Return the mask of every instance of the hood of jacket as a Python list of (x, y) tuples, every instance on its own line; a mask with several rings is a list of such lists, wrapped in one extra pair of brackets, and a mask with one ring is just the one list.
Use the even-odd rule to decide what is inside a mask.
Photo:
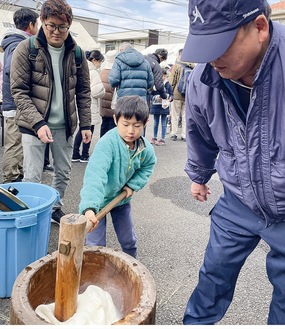
[(116, 57), (116, 58), (129, 66), (134, 67), (138, 66), (142, 64), (144, 60), (144, 56), (139, 52), (133, 48), (129, 48), (131, 49), (128, 49), (123, 52), (119, 53)]
[(2, 47), (4, 51), (10, 45), (15, 43), (19, 43), (21, 41), (25, 39), (27, 39), (31, 36), (29, 34), (21, 30), (14, 28), (10, 28), (12, 29), (7, 30), (3, 36), (3, 38), (1, 44)]

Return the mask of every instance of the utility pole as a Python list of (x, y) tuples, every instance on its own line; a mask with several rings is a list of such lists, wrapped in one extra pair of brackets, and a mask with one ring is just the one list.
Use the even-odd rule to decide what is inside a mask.
[(36, 0), (36, 12), (39, 13), (41, 4), (39, 0)]

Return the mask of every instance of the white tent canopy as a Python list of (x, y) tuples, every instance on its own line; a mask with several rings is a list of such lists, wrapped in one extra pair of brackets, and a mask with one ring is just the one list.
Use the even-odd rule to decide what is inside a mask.
[(161, 66), (166, 66), (170, 64), (175, 64), (176, 59), (178, 55), (178, 51), (184, 47), (184, 43), (178, 43), (174, 44), (168, 44), (152, 45), (141, 51), (142, 54), (145, 55), (152, 53), (154, 53), (156, 49), (163, 48), (167, 50), (168, 52), (168, 57), (166, 61), (161, 63)]
[[(100, 49), (99, 45), (96, 42), (85, 29), (80, 22), (76, 21), (73, 21), (71, 26), (70, 28), (70, 32), (72, 36), (75, 40), (78, 45), (84, 50), (86, 51), (87, 50)], [(5, 10), (0, 10), (0, 40), (2, 40), (2, 37), (7, 30), (11, 28), (15, 27), (13, 20), (13, 16), (14, 12), (13, 11)], [(40, 27), (40, 22), (39, 25)]]

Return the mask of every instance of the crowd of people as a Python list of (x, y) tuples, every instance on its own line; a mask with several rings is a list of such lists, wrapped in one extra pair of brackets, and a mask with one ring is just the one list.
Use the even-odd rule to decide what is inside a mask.
[[(126, 190), (126, 197), (111, 212), (112, 222), (122, 250), (133, 257), (137, 257), (137, 238), (132, 221), (131, 197), (146, 185), (157, 161), (154, 146), (166, 145), (167, 121), (171, 117), (170, 141), (186, 141), (187, 155), (185, 170), (191, 181), (191, 194), (196, 201), (205, 202), (211, 192), (209, 180), (217, 171), (224, 190), (211, 212), (210, 236), (203, 263), (200, 269), (198, 282), (187, 303), (183, 323), (192, 325), (215, 324), (223, 317), (232, 301), (238, 276), (244, 263), (262, 238), (270, 247), (266, 262), (268, 278), (274, 287), (267, 324), (285, 324), (284, 278), (285, 274), (285, 233), (284, 152), (283, 123), (285, 119), (283, 90), (285, 71), (284, 67), (285, 27), (270, 19), (270, 7), (266, 0), (221, 0), (212, 6), (210, 0), (189, 0), (189, 16), (191, 27), (185, 46), (178, 52), (176, 61), (170, 70), (163, 70), (160, 64), (167, 59), (168, 51), (159, 47), (154, 53), (144, 56), (129, 43), (123, 41), (118, 52), (111, 50), (104, 55), (98, 50), (84, 52), (76, 43), (69, 32), (73, 19), (71, 7), (63, 0), (46, 0), (42, 5), (40, 17), (41, 26), (38, 30), (37, 14), (23, 7), (14, 14), (15, 28), (5, 33), (1, 45), (4, 50), (3, 81), (3, 112), (6, 126), (3, 165), (4, 182), (23, 181), (41, 182), (43, 168), (49, 166), (50, 151), (54, 171), (52, 185), (60, 194), (60, 201), (53, 206), (52, 219), (59, 224), (64, 213), (61, 208), (70, 177), (72, 162), (87, 162), (78, 211), (94, 224), (87, 236), (85, 244), (106, 246), (106, 218), (100, 221), (96, 217), (97, 212), (122, 192)], [(145, 138), (146, 126), (150, 113), (155, 118), (151, 141)], [(186, 67), (191, 70), (184, 93), (179, 86)], [(94, 129), (100, 129), (100, 137), (91, 153), (90, 145)], [(180, 138), (178, 133), (179, 119), (181, 123)]]
[[(122, 226), (130, 225), (128, 232), (133, 231), (129, 202), (134, 191), (141, 189), (147, 182), (156, 161), (153, 149), (149, 142), (142, 136), (149, 116), (148, 94), (153, 85), (161, 83), (163, 88), (161, 66), (152, 68), (148, 59), (126, 42), (121, 44), (119, 51), (108, 51), (104, 56), (99, 50), (83, 51), (76, 43), (69, 32), (73, 19), (72, 9), (65, 0), (47, 0), (42, 6), (40, 15), (27, 8), (21, 8), (14, 13), (15, 28), (8, 30), (3, 37), (1, 44), (4, 50), (3, 87), (3, 112), (5, 119), (5, 139), (3, 165), (3, 173), (4, 183), (13, 182), (41, 182), (43, 171), (53, 171), (51, 186), (59, 192), (60, 200), (54, 204), (51, 216), (53, 222), (60, 224), (61, 218), (65, 215), (62, 209), (65, 194), (70, 178), (72, 162), (88, 163), (86, 168), (87, 176), (96, 168), (97, 163), (93, 159), (103, 141), (108, 141), (113, 134), (119, 148), (124, 149), (126, 153), (120, 169), (118, 156), (123, 153), (113, 154), (114, 168), (107, 166), (109, 159), (104, 165), (105, 173), (112, 184), (118, 180), (117, 190), (113, 188), (109, 197), (108, 190), (104, 190), (105, 194), (98, 204), (93, 199), (91, 210), (82, 208), (79, 212), (89, 214), (93, 208), (92, 220), (96, 223), (96, 213), (104, 205), (105, 201), (115, 197), (124, 189), (128, 192), (120, 215), (119, 206), (112, 212), (115, 229), (123, 250), (127, 250), (125, 244), (130, 245), (130, 238), (134, 245), (129, 253), (135, 257), (136, 236), (134, 232), (129, 236), (122, 228), (117, 232), (116, 218), (124, 217), (119, 221)], [(91, 153), (90, 146), (94, 129), (100, 129), (100, 141)], [(167, 58), (167, 52), (161, 49), (154, 55), (158, 63)], [(116, 109), (111, 106), (112, 97), (117, 92)], [(86, 244), (98, 244), (94, 238), (86, 238)], [(121, 172), (128, 173), (124, 181), (121, 177)], [(82, 189), (84, 195), (85, 185), (90, 181), (87, 177)], [(164, 99), (170, 97), (162, 90)], [(99, 228), (93, 232), (93, 236), (100, 232)], [(38, 29), (38, 17), (42, 25)], [(105, 240), (99, 239), (99, 245)], [(82, 204), (88, 203), (83, 198)]]

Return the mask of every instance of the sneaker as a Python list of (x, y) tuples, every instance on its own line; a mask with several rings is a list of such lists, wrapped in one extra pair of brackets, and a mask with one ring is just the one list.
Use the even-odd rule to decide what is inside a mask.
[(176, 135), (172, 135), (170, 139), (173, 141), (176, 141), (177, 140), (177, 136)]
[(150, 142), (151, 144), (155, 144), (157, 142), (157, 138), (152, 138)]
[(80, 161), (80, 157), (72, 157), (71, 161), (74, 162), (79, 162)]
[(160, 146), (166, 145), (165, 144), (165, 140), (161, 139), (161, 140), (155, 142), (155, 145)]
[(54, 168), (49, 164), (45, 166), (44, 166), (43, 170), (46, 172), (53, 172), (54, 170)]
[(22, 182), (23, 176), (21, 173), (16, 179), (10, 181), (13, 182)]
[(61, 216), (62, 218), (65, 214), (61, 209), (57, 209), (53, 211), (52, 214), (51, 222), (55, 223), (59, 225), (60, 224)]
[(181, 136), (181, 140), (185, 142), (186, 142), (186, 138), (182, 137)]
[(89, 161), (89, 157), (81, 157), (80, 160), (81, 163), (87, 163)]

